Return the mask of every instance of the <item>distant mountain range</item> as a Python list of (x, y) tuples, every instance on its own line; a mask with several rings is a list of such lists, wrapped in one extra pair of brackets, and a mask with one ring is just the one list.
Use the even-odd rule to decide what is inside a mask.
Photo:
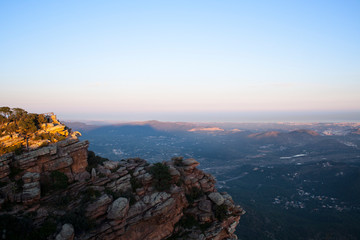
[(149, 126), (158, 131), (171, 132), (183, 132), (187, 131), (192, 132), (222, 132), (229, 133), (250, 131), (249, 137), (258, 139), (272, 137), (282, 137), (283, 133), (289, 133), (297, 137), (301, 135), (303, 136), (310, 135), (314, 136), (325, 135), (331, 136), (336, 135), (360, 134), (360, 123), (221, 123), (223, 122), (217, 123), (187, 122), (164, 122), (153, 120), (149, 121), (103, 124), (89, 124), (81, 122), (64, 122), (69, 126), (74, 129), (82, 131), (88, 131), (107, 126), (120, 127), (129, 126)]

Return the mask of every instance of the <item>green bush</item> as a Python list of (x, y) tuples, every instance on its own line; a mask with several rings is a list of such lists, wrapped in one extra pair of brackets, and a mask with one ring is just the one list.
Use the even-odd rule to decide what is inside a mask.
[(195, 226), (195, 227), (199, 226), (199, 222), (197, 220), (193, 215), (187, 214), (185, 215), (183, 215), (183, 216), (178, 223), (178, 225), (186, 229), (190, 229)]
[(12, 146), (6, 147), (2, 145), (0, 145), (0, 155), (2, 155), (8, 153), (13, 152), (16, 154), (14, 155), (19, 155), (23, 153), (23, 148), (21, 144), (19, 142), (19, 144)]
[(86, 190), (82, 192), (82, 201), (83, 203), (87, 202), (91, 202), (95, 200), (96, 199), (101, 196), (101, 192), (92, 188), (87, 188)]
[(51, 138), (51, 137), (50, 133), (42, 133), (38, 135), (35, 137), (35, 140), (50, 140)]
[(129, 205), (131, 206), (136, 203), (136, 201), (134, 193), (130, 190), (128, 191), (123, 192), (122, 191), (121, 196), (127, 198), (129, 201)]
[(122, 196), (120, 192), (116, 192), (111, 190), (112, 189), (106, 188), (105, 189), (105, 193), (112, 196), (114, 200)]
[(52, 186), (55, 190), (59, 190), (66, 189), (68, 186), (68, 177), (63, 173), (58, 171), (55, 171), (51, 172), (50, 176), (52, 180)]
[(186, 194), (186, 197), (189, 203), (192, 204), (193, 204), (195, 200), (200, 198), (200, 197), (204, 195), (204, 192), (200, 189), (196, 187), (194, 187), (190, 190), (189, 194)]
[(174, 162), (176, 166), (183, 166), (183, 157), (174, 157), (170, 160), (174, 161)]
[(96, 175), (100, 178), (103, 178), (107, 176), (103, 173), (99, 173)]
[(24, 151), (24, 150), (21, 144), (19, 146), (18, 144), (14, 151), (15, 155), (21, 155)]
[(166, 191), (170, 189), (171, 183), (172, 178), (170, 173), (169, 168), (167, 165), (160, 163), (156, 163), (151, 167), (150, 172), (154, 179), (154, 187), (159, 191)]
[(220, 221), (222, 221), (226, 219), (227, 215), (227, 210), (228, 210), (226, 205), (224, 204), (220, 205), (216, 205), (214, 210), (214, 214), (216, 218)]
[(62, 216), (60, 220), (62, 224), (68, 223), (72, 224), (75, 230), (75, 233), (78, 234), (92, 229), (95, 225), (94, 221), (91, 220), (85, 216), (85, 212), (84, 208), (79, 208), (67, 213), (63, 216)]
[(34, 139), (35, 140), (39, 141), (40, 140), (49, 140), (51, 142), (56, 142), (61, 141), (66, 139), (66, 136), (62, 135), (58, 133), (42, 133), (40, 134), (35, 136)]
[(4, 128), (8, 135), (16, 132), (27, 136), (37, 131), (42, 123), (47, 123), (48, 119), (42, 114), (38, 114), (30, 113), (20, 108), (0, 107), (0, 124), (7, 124)]
[(60, 196), (57, 198), (56, 197), (55, 203), (57, 207), (65, 207), (74, 200), (73, 197), (67, 194), (66, 195)]
[(143, 187), (143, 185), (136, 177), (132, 176), (131, 175), (130, 181), (133, 193), (134, 192), (135, 192), (137, 188), (139, 188)]
[(1, 209), (2, 210), (9, 212), (12, 211), (14, 206), (15, 206), (15, 203), (13, 203), (9, 201), (6, 201), (2, 204)]
[(176, 183), (177, 186), (180, 187), (184, 184), (184, 181), (180, 178)]
[(23, 191), (23, 187), (24, 183), (22, 179), (20, 179), (15, 182), (16, 184), (16, 192), (18, 192), (18, 193)]
[(10, 171), (9, 178), (13, 181), (15, 181), (15, 177), (19, 174), (23, 172), (23, 170), (17, 167), (10, 165)]
[(1, 188), (8, 185), (8, 183), (6, 182), (0, 182), (0, 188)]
[(63, 173), (58, 171), (55, 171), (51, 172), (50, 176), (45, 175), (41, 176), (40, 181), (41, 192), (42, 196), (46, 195), (49, 192), (55, 190), (62, 190), (67, 188), (69, 184), (68, 183), (68, 177)]
[(39, 125), (44, 124), (42, 123), (47, 123), (48, 121), (44, 114), (39, 114), (37, 117), (37, 121)]
[(43, 240), (48, 239), (48, 237), (56, 232), (56, 223), (54, 219), (46, 219), (43, 224), (39, 227), (34, 226), (31, 218), (27, 217), (23, 217), (19, 218), (8, 214), (3, 214), (5, 215), (0, 215), (0, 232), (2, 236), (1, 240), (2, 239), (19, 240), (33, 240), (31, 239)]
[(128, 199), (129, 200), (129, 204), (130, 206), (136, 203), (136, 201), (134, 193), (131, 191), (122, 192), (112, 191), (111, 189), (107, 188), (105, 188), (105, 193), (112, 196), (114, 200), (120, 197), (123, 197)]
[(54, 133), (56, 134), (52, 134), (51, 137), (52, 142), (61, 141), (66, 139), (66, 136), (62, 135), (58, 133)]
[(201, 231), (203, 232), (210, 228), (212, 224), (211, 222), (207, 222), (199, 225)]
[(107, 158), (103, 158), (99, 156), (95, 155), (96, 154), (92, 151), (89, 151), (88, 154), (88, 166), (86, 168), (87, 171), (90, 172), (91, 172), (92, 168), (96, 168), (97, 166), (97, 165), (101, 164), (106, 161), (108, 161), (108, 159)]
[(33, 227), (31, 219), (27, 218), (18, 218), (14, 216), (6, 214), (4, 215), (0, 215), (0, 232), (2, 236), (2, 239), (9, 239), (18, 240), (31, 239), (30, 236), (33, 229)]
[(57, 229), (57, 225), (54, 219), (49, 219), (49, 218), (44, 221), (44, 223), (38, 228), (34, 229), (34, 231), (30, 234), (30, 238), (29, 239), (45, 240), (48, 239), (49, 236), (55, 233)]

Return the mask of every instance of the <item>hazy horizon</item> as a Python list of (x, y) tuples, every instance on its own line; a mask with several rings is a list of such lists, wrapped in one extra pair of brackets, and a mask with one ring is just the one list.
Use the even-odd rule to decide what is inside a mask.
[(239, 123), (263, 123), (292, 122), (300, 123), (321, 122), (327, 123), (334, 122), (360, 122), (360, 111), (358, 112), (243, 112), (233, 113), (229, 112), (211, 113), (171, 113), (173, 114), (165, 113), (127, 113), (101, 114), (79, 114), (79, 115), (56, 113), (59, 119), (66, 121), (70, 121), (74, 122), (76, 121), (89, 123), (90, 122), (118, 123), (125, 122), (148, 121), (152, 121), (152, 120), (164, 122), (216, 122)]

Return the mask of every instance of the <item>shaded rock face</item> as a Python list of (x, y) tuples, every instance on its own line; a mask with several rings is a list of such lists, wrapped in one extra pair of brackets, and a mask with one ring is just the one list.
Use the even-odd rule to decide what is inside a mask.
[[(88, 150), (87, 149), (89, 144), (88, 141), (84, 141), (80, 142), (77, 137), (69, 136), (67, 139), (49, 146), (40, 148), (17, 156), (13, 153), (6, 154), (0, 157), (0, 182), (7, 183), (8, 187), (0, 188), (0, 200), (12, 202), (21, 202), (24, 204), (32, 204), (37, 202), (40, 200), (41, 192), (40, 184), (42, 177), (50, 175), (52, 171), (58, 171), (64, 173), (68, 178), (70, 183), (76, 180), (83, 181), (90, 178), (90, 174), (86, 172)], [(15, 180), (18, 183), (15, 190), (10, 190), (9, 185), (10, 187)], [(22, 184), (18, 181), (22, 179)]]
[[(244, 212), (241, 207), (235, 205), (229, 194), (216, 192), (214, 185), (215, 180), (211, 175), (207, 174), (196, 168), (199, 163), (192, 159), (181, 163), (172, 161), (164, 163), (169, 168), (169, 172), (172, 177), (172, 183), (169, 189), (164, 191), (157, 191), (154, 185), (154, 177), (151, 173), (152, 166), (140, 159), (129, 159), (120, 162), (116, 168), (107, 162), (93, 170), (99, 173), (105, 168), (118, 169), (107, 176), (99, 177), (99, 174), (94, 175), (91, 185), (104, 186), (108, 190), (123, 195), (118, 198), (114, 198), (111, 203), (104, 201), (109, 197), (100, 196), (91, 206), (95, 204), (100, 211), (92, 207), (96, 219), (99, 223), (90, 234), (79, 236), (79, 239), (106, 239), (135, 240), (139, 239), (146, 240), (160, 240), (169, 238), (176, 239), (237, 239), (234, 231), (239, 222), (241, 216)], [(219, 219), (215, 210), (220, 207), (224, 210), (225, 219)], [(130, 189), (133, 200), (127, 196)], [(191, 218), (192, 226), (186, 223)], [(117, 186), (130, 186), (128, 187), (119, 187)], [(134, 182), (138, 183), (135, 187)]]
[[(157, 177), (152, 170), (154, 166), (141, 159), (130, 159), (117, 162), (106, 161), (89, 170), (91, 174), (85, 170), (87, 163), (87, 153), (88, 141), (80, 142), (76, 139), (70, 138), (65, 141), (18, 156), (8, 155), (2, 157), (0, 161), (0, 170), (5, 176), (1, 180), (9, 180), (9, 184), (1, 188), (0, 201), (0, 206), (7, 200), (17, 204), (10, 214), (20, 217), (25, 213), (29, 216), (33, 216), (31, 220), (39, 227), (50, 219), (58, 219), (56, 231), (50, 235), (47, 239), (73, 239), (136, 240), (189, 239), (237, 239), (234, 232), (241, 216), (244, 212), (241, 207), (235, 205), (230, 195), (217, 192), (215, 188), (215, 179), (210, 175), (196, 168), (200, 164), (193, 159), (171, 161), (163, 163), (168, 170), (171, 177), (170, 188), (159, 191), (155, 183)], [(42, 197), (40, 190), (40, 180), (43, 175), (49, 175), (53, 171), (60, 171), (68, 176), (70, 186), (64, 189), (53, 191)], [(9, 179), (10, 171), (7, 175), (7, 166), (17, 166), (21, 171), (15, 176), (23, 182), (21, 192), (9, 194), (6, 190), (15, 187)], [(223, 213), (220, 219), (218, 212), (220, 208)], [(92, 228), (85, 228), (87, 223)], [(0, 208), (0, 215), (4, 213)]]
[(89, 204), (86, 209), (86, 216), (90, 218), (91, 219), (96, 219), (96, 218), (105, 214), (107, 213), (108, 207), (111, 203), (112, 201), (112, 197), (107, 195), (108, 194), (104, 194), (94, 202)]
[(126, 214), (129, 208), (129, 202), (127, 198), (119, 197), (121, 198), (116, 199), (110, 206), (107, 212), (108, 212), (107, 217), (109, 219), (119, 219), (123, 218)]

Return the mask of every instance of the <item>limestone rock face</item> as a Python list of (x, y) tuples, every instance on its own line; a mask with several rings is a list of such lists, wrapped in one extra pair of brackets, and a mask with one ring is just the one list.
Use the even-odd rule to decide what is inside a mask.
[(10, 169), (9, 164), (8, 166), (9, 161), (5, 156), (4, 158), (0, 158), (0, 179), (4, 178), (10, 174)]
[(108, 212), (107, 217), (109, 219), (118, 219), (123, 218), (126, 214), (129, 208), (129, 203), (127, 198), (119, 197), (121, 198), (116, 199), (110, 206), (107, 212)]
[(59, 158), (53, 161), (50, 161), (46, 163), (43, 165), (44, 171), (53, 171), (65, 168), (73, 164), (73, 159), (70, 157), (66, 157), (62, 158)]
[(25, 184), (28, 183), (39, 181), (40, 177), (40, 174), (35, 172), (35, 173), (30, 172), (26, 172), (22, 177), (22, 179)]
[(106, 169), (113, 170), (117, 168), (118, 166), (119, 168), (119, 162), (111, 161), (105, 161), (107, 162), (103, 162), (103, 164)]
[(111, 197), (106, 194), (104, 194), (98, 199), (94, 202), (88, 205), (88, 206), (86, 209), (86, 216), (87, 216), (92, 219), (95, 219), (100, 216), (105, 214), (107, 211), (108, 207), (112, 201), (112, 197)]
[(16, 194), (12, 191), (5, 190), (0, 189), (0, 196), (5, 196), (5, 199), (11, 202), (21, 202), (28, 205), (38, 202), (41, 196), (41, 190), (40, 186), (41, 179), (45, 176), (49, 176), (51, 172), (56, 171), (64, 173), (68, 178), (71, 184), (74, 180), (84, 182), (90, 178), (90, 174), (86, 170), (88, 149), (89, 141), (84, 141), (80, 142), (77, 138), (69, 138), (45, 147), (40, 148), (15, 156), (15, 153), (10, 153), (0, 156), (0, 182), (9, 182), (10, 168), (15, 169), (16, 173), (14, 177), (15, 182), (22, 179), (23, 185), (21, 186), (17, 184), (16, 188), (22, 189), (22, 193)]
[(71, 151), (70, 155), (73, 160), (73, 164), (71, 165), (71, 169), (74, 174), (80, 173), (85, 171), (88, 164), (87, 162), (87, 158), (88, 152), (87, 150), (88, 142), (80, 142), (73, 145), (72, 144), (72, 149), (69, 150)]

